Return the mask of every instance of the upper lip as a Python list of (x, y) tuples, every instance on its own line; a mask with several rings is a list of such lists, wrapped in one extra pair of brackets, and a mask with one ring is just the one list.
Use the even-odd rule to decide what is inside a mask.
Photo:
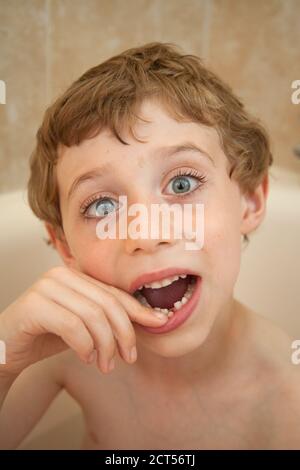
[(199, 276), (199, 274), (189, 269), (177, 267), (168, 268), (148, 273), (145, 273), (137, 277), (131, 284), (129, 288), (129, 293), (132, 294), (143, 285), (164, 279), (178, 274), (183, 274)]

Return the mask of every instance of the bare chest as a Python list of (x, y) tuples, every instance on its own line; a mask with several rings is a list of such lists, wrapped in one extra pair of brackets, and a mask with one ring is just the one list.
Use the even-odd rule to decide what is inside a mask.
[(183, 390), (179, 389), (168, 393), (150, 384), (146, 387), (117, 374), (113, 377), (102, 376), (100, 380), (90, 376), (89, 381), (79, 377), (71, 384), (71, 393), (81, 406), (87, 425), (86, 434), (82, 445), (82, 449), (195, 449), (226, 449), (230, 448), (239, 449), (263, 448), (267, 446), (268, 432), (261, 427), (259, 413), (251, 406), (246, 405), (247, 401), (231, 399), (222, 399), (211, 396), (204, 397), (192, 388)]

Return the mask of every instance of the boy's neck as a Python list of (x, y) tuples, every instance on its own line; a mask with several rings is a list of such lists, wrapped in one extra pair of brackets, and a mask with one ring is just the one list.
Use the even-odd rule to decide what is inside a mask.
[(201, 382), (206, 383), (208, 379), (218, 375), (218, 371), (223, 370), (226, 364), (226, 368), (236, 357), (237, 352), (236, 343), (241, 338), (240, 331), (242, 327), (241, 317), (240, 313), (243, 306), (232, 297), (226, 305), (222, 312), (218, 313), (215, 323), (208, 336), (201, 346), (192, 352), (179, 357), (165, 357), (157, 355), (142, 345), (138, 346), (140, 360), (136, 364), (137, 369), (145, 379), (150, 381), (151, 383), (172, 388), (175, 384), (178, 386), (190, 383)]

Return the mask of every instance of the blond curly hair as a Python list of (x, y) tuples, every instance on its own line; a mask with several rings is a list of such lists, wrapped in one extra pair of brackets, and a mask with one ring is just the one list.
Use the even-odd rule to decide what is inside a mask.
[(132, 129), (138, 117), (137, 112), (143, 100), (151, 97), (158, 98), (173, 118), (179, 121), (189, 120), (213, 127), (217, 130), (223, 150), (230, 163), (230, 177), (234, 177), (242, 190), (246, 192), (252, 191), (259, 185), (273, 161), (268, 136), (262, 125), (246, 111), (241, 101), (224, 82), (205, 66), (199, 56), (181, 53), (177, 45), (173, 43), (152, 42), (138, 47), (132, 48), (112, 57), (87, 71), (79, 78), (46, 110), (42, 123), (37, 132), (36, 145), (30, 157), (30, 176), (28, 182), (28, 202), (35, 215), (42, 220), (49, 223), (56, 229), (63, 229), (55, 167), (59, 156), (58, 145), (72, 146), (98, 134), (102, 128), (109, 128), (120, 142), (127, 144), (121, 137), (121, 131), (126, 128), (134, 136)]

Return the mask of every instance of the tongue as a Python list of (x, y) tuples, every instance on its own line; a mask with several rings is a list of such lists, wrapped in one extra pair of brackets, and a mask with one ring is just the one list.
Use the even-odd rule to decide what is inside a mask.
[(175, 302), (179, 301), (184, 295), (188, 287), (189, 279), (188, 275), (186, 278), (180, 278), (176, 281), (169, 285), (158, 289), (146, 288), (145, 287), (140, 291), (142, 295), (146, 298), (151, 307), (157, 307), (171, 309)]

